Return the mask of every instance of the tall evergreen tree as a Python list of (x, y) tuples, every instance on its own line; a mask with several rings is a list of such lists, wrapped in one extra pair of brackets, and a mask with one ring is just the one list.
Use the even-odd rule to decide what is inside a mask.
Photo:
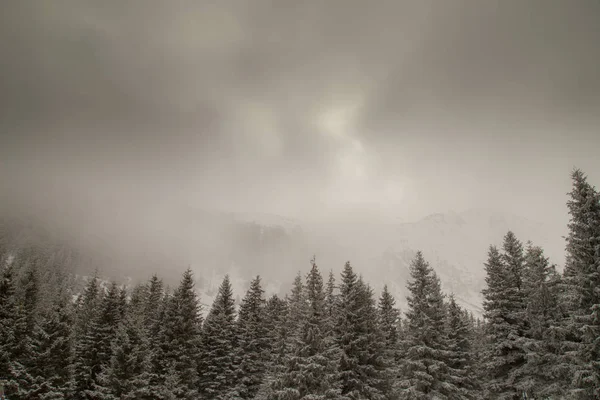
[(243, 399), (249, 399), (254, 397), (258, 391), (263, 381), (269, 358), (269, 345), (265, 322), (265, 306), (264, 291), (261, 285), (261, 278), (258, 276), (251, 282), (250, 287), (242, 301), (240, 308), (237, 326), (238, 333), (239, 353), (238, 357), (239, 363), (236, 375), (238, 384), (235, 390), (238, 396)]
[(29, 395), (31, 399), (67, 399), (71, 398), (73, 370), (72, 366), (73, 358), (72, 326), (73, 318), (73, 311), (65, 294), (60, 294), (55, 303), (49, 315), (43, 316), (39, 324), (35, 327), (33, 339), (33, 352), (32, 363), (29, 369), (33, 384)]
[(504, 258), (495, 247), (491, 246), (488, 255), (488, 260), (485, 265), (487, 287), (483, 290), (484, 302), (484, 315), (487, 321), (486, 330), (487, 344), (484, 356), (485, 362), (483, 366), (487, 378), (485, 384), (486, 396), (502, 399), (520, 398), (523, 390), (517, 386), (521, 377), (521, 368), (525, 362), (525, 354), (523, 348), (523, 301), (513, 269), (504, 263)]
[(151, 384), (151, 350), (142, 319), (139, 314), (128, 314), (116, 333), (115, 337), (111, 344), (111, 355), (109, 363), (105, 366), (101, 375), (97, 398), (109, 400), (118, 399), (126, 399), (147, 400), (156, 399), (156, 389)]
[(295, 340), (290, 353), (285, 359), (285, 366), (273, 384), (273, 392), (269, 398), (274, 399), (339, 399), (341, 392), (337, 375), (337, 352), (334, 346), (333, 338), (329, 334), (328, 319), (326, 305), (326, 295), (324, 290), (322, 277), (313, 258), (311, 270), (306, 279), (306, 289), (307, 307), (301, 321), (301, 326), (299, 334), (294, 336)]
[(366, 398), (375, 400), (384, 399), (391, 394), (388, 378), (388, 367), (385, 363), (384, 335), (379, 326), (377, 318), (377, 310), (372, 290), (355, 274), (349, 262), (347, 262), (342, 273), (339, 300), (339, 317), (337, 327), (337, 340), (341, 355), (338, 369), (340, 376), (342, 395), (352, 399), (359, 399)]
[(236, 359), (235, 351), (236, 347), (235, 305), (229, 277), (226, 275), (220, 287), (216, 298), (203, 326), (202, 346), (203, 356), (199, 364), (200, 378), (200, 392), (204, 397), (214, 399), (223, 399), (235, 385)]
[(385, 345), (388, 355), (389, 363), (396, 365), (399, 360), (398, 357), (398, 350), (399, 336), (398, 329), (400, 317), (399, 311), (396, 307), (396, 300), (389, 291), (387, 286), (385, 284), (379, 301), (378, 308), (379, 313), (380, 325), (385, 337)]
[(558, 299), (558, 291), (560, 283), (560, 277), (555, 268), (544, 255), (542, 248), (535, 246), (529, 243), (526, 249), (522, 288), (527, 303), (525, 317), (528, 322), (525, 343), (527, 361), (523, 369), (523, 385), (524, 391), (534, 398), (539, 397), (543, 398), (555, 396), (559, 397), (565, 395), (564, 387), (563, 372), (559, 355), (560, 351), (560, 342), (556, 334), (556, 326), (560, 318), (560, 313)]
[(286, 353), (286, 345), (285, 343), (288, 337), (287, 323), (288, 311), (288, 304), (286, 300), (281, 298), (274, 294), (266, 303), (265, 314), (265, 323), (267, 328), (268, 340), (270, 344), (270, 364), (274, 367), (280, 365)]
[(201, 331), (202, 321), (200, 304), (195, 289), (195, 284), (191, 270), (187, 269), (184, 273), (179, 286), (173, 295), (169, 297), (165, 315), (165, 319), (161, 331), (161, 349), (165, 370), (176, 375), (170, 380), (179, 382), (175, 395), (177, 399), (191, 400), (198, 398), (198, 361), (201, 356)]
[(23, 337), (27, 332), (26, 317), (22, 307), (17, 298), (14, 268), (12, 264), (3, 268), (0, 278), (0, 382), (6, 389), (8, 395), (20, 396), (20, 385), (19, 378), (23, 375), (24, 368), (21, 363), (22, 359), (24, 346), (22, 342)]
[(564, 295), (567, 308), (565, 347), (566, 362), (571, 364), (571, 370), (573, 393), (585, 398), (600, 397), (600, 289), (600, 219), (600, 193), (588, 183), (585, 174), (579, 170), (574, 170), (572, 174), (573, 187), (567, 204), (570, 216), (569, 233), (567, 240), (567, 261), (564, 272)]
[(99, 310), (81, 339), (76, 349), (75, 362), (75, 399), (93, 399), (99, 396), (100, 380), (100, 374), (109, 364), (111, 356), (111, 343), (115, 337), (121, 321), (121, 314), (120, 291), (117, 284), (112, 282), (100, 303)]
[(450, 382), (459, 387), (459, 396), (456, 398), (472, 399), (479, 398), (477, 390), (476, 374), (474, 368), (474, 364), (471, 341), (472, 337), (472, 325), (468, 314), (462, 310), (456, 301), (453, 295), (451, 294), (447, 308), (447, 323), (448, 349), (448, 364)]
[(440, 286), (439, 279), (433, 270), (425, 260), (421, 252), (418, 252), (410, 267), (411, 279), (407, 285), (410, 294), (407, 298), (408, 306), (405, 319), (407, 323), (403, 345), (405, 356), (403, 367), (403, 376), (399, 386), (399, 394), (402, 399), (459, 398), (460, 392), (450, 369), (448, 356), (449, 346), (448, 339), (445, 333), (445, 314), (444, 299)]

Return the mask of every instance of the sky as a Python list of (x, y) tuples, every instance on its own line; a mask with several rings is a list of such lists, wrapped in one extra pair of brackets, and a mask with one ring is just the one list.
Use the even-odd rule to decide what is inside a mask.
[(596, 0), (424, 0), (230, 1), (87, 0), (21, 1), (4, 5), (0, 23), (0, 179), (5, 213), (15, 206), (60, 216), (97, 216), (96, 223), (150, 221), (147, 217), (185, 207), (245, 212), (268, 212), (300, 219), (319, 219), (341, 214), (413, 221), (432, 213), (483, 207), (516, 214), (555, 226), (566, 224), (566, 194), (570, 189), (569, 173), (575, 167), (582, 168), (596, 185), (600, 185), (600, 73), (600, 3)]

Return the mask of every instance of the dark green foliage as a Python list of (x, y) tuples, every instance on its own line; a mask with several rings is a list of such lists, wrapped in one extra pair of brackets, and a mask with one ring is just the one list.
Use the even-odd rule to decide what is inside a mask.
[(449, 354), (450, 347), (445, 328), (446, 314), (444, 304), (444, 298), (441, 292), (439, 279), (435, 273), (419, 251), (411, 265), (411, 279), (407, 286), (410, 294), (407, 298), (408, 302), (408, 307), (405, 318), (407, 323), (404, 335), (403, 345), (404, 359), (402, 365), (403, 376), (400, 381), (399, 390), (400, 397), (404, 399), (460, 398), (460, 390), (449, 366), (450, 361)]
[(383, 291), (379, 300), (378, 307), (380, 326), (385, 338), (386, 356), (390, 365), (395, 366), (399, 363), (399, 354), (398, 350), (399, 340), (399, 335), (398, 328), (400, 324), (400, 313), (396, 306), (396, 301), (389, 291), (387, 285), (384, 285)]
[(270, 346), (265, 323), (265, 307), (264, 290), (262, 289), (260, 277), (257, 276), (252, 282), (241, 304), (237, 326), (238, 336), (238, 356), (239, 364), (236, 374), (237, 386), (235, 390), (238, 396), (244, 399), (249, 399), (255, 396), (263, 382), (269, 359), (269, 350)]
[(189, 400), (198, 398), (198, 362), (201, 356), (201, 332), (202, 320), (199, 300), (196, 293), (192, 272), (189, 268), (184, 273), (181, 283), (173, 295), (168, 298), (166, 306), (163, 324), (161, 328), (160, 337), (161, 355), (164, 371), (168, 371), (169, 375), (164, 375), (164, 381), (169, 380), (178, 382), (175, 395), (177, 399), (184, 399)]
[(323, 279), (313, 259), (312, 268), (306, 279), (305, 294), (307, 303), (299, 331), (295, 336), (289, 353), (284, 357), (284, 368), (277, 374), (271, 387), (273, 392), (267, 398), (274, 399), (290, 398), (297, 399), (339, 399), (341, 391), (339, 387), (340, 382), (337, 376), (337, 353), (333, 338), (329, 334), (328, 318), (326, 304), (326, 297), (323, 286)]
[(151, 347), (144, 328), (143, 320), (139, 315), (129, 314), (119, 328), (114, 339), (111, 344), (111, 355), (109, 363), (104, 368), (100, 378), (99, 393), (98, 397), (102, 399), (134, 399), (138, 400), (149, 399), (155, 399), (155, 389), (151, 385)]
[(340, 360), (338, 369), (342, 395), (350, 399), (359, 399), (366, 398), (374, 400), (387, 398), (391, 392), (388, 367), (385, 362), (385, 340), (384, 335), (379, 326), (375, 302), (371, 288), (356, 276), (349, 262), (347, 262), (342, 273), (340, 287), (337, 329), (337, 343), (340, 350)]
[(64, 295), (57, 299), (54, 306), (48, 315), (44, 315), (34, 331), (33, 340), (33, 354), (29, 371), (33, 383), (30, 394), (30, 398), (51, 399), (69, 399), (72, 391), (73, 365), (73, 348), (72, 337), (73, 309)]
[(563, 295), (567, 317), (563, 322), (565, 331), (564, 351), (564, 362), (570, 365), (572, 380), (572, 394), (582, 397), (600, 397), (600, 331), (600, 319), (598, 315), (600, 303), (600, 193), (588, 183), (585, 175), (579, 169), (572, 172), (573, 187), (567, 205), (570, 213), (569, 232), (567, 239), (567, 262), (564, 272)]
[(478, 390), (472, 344), (473, 326), (471, 322), (470, 317), (456, 302), (454, 296), (451, 295), (447, 307), (447, 323), (448, 357), (447, 361), (448, 371), (448, 380), (459, 389), (457, 398), (472, 399), (479, 398), (477, 390)]
[(231, 391), (235, 384), (236, 360), (236, 341), (235, 308), (232, 290), (228, 275), (226, 275), (219, 289), (218, 294), (204, 323), (202, 341), (202, 357), (199, 362), (200, 392), (204, 397), (214, 399), (222, 399)]

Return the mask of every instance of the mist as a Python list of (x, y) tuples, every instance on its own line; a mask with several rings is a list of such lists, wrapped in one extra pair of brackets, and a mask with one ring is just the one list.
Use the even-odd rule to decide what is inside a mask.
[[(276, 214), (305, 223), (393, 223), (417, 221), (433, 213), (484, 208), (517, 215), (546, 224), (553, 238), (563, 236), (568, 218), (565, 205), (570, 170), (576, 166), (587, 172), (592, 182), (599, 182), (600, 78), (596, 70), (600, 59), (600, 4), (596, 1), (376, 1), (308, 1), (295, 4), (269, 1), (142, 1), (18, 1), (4, 6), (0, 26), (1, 69), (0, 80), (0, 212), (3, 216), (34, 215), (58, 233), (100, 250), (99, 242), (128, 255), (128, 261), (151, 248), (171, 257), (163, 262), (183, 265), (193, 258), (189, 249), (203, 242), (229, 240), (227, 232), (206, 215), (216, 212)], [(307, 246), (307, 261), (314, 250)]]

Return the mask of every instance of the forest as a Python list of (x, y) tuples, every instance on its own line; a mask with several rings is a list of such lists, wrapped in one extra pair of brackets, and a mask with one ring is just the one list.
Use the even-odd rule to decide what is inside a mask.
[(191, 269), (184, 272), (178, 286), (169, 289), (158, 275), (129, 289), (114, 282), (105, 285), (98, 275), (89, 278), (83, 291), (75, 287), (69, 273), (60, 268), (60, 258), (43, 258), (34, 246), (17, 247), (0, 242), (0, 382), (8, 399), (182, 399), (341, 400), (450, 399), (600, 399), (600, 193), (580, 170), (574, 170), (566, 208), (570, 217), (566, 242), (566, 265), (559, 267), (550, 262), (543, 249), (509, 232), (489, 249), (471, 249), (487, 253), (486, 287), (483, 291), (483, 318), (476, 317), (457, 304), (452, 293), (442, 293), (440, 279), (420, 251), (412, 261), (406, 289), (408, 306), (401, 313), (386, 286), (380, 294), (346, 262), (340, 277), (320, 267), (314, 257), (309, 268), (296, 274), (291, 292), (266, 298), (260, 275), (253, 279), (240, 305), (236, 305), (229, 277), (225, 276), (211, 309), (202, 310)]

